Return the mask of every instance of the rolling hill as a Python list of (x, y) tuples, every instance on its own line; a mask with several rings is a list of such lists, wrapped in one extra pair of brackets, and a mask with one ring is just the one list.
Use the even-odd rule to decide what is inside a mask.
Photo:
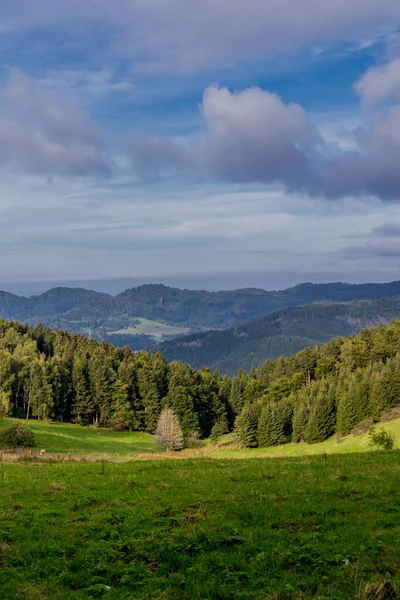
[(204, 365), (219, 369), (221, 373), (234, 374), (241, 369), (248, 371), (254, 366), (258, 366), (267, 359), (275, 359), (281, 355), (289, 356), (308, 346), (323, 343), (336, 336), (346, 336), (359, 332), (362, 328), (385, 324), (400, 316), (400, 300), (391, 300), (384, 299), (341, 303), (333, 303), (325, 302), (286, 309), (222, 331), (210, 331), (186, 336), (164, 342), (158, 348), (168, 361), (176, 360), (190, 363), (195, 368), (200, 368)]
[[(222, 330), (241, 325), (252, 320), (290, 307), (324, 301), (343, 302), (358, 300), (387, 298), (391, 299), (400, 298), (400, 281), (390, 283), (357, 285), (341, 283), (318, 284), (306, 283), (281, 291), (267, 291), (255, 288), (214, 292), (173, 288), (160, 284), (145, 285), (127, 290), (115, 296), (79, 288), (54, 288), (40, 295), (27, 298), (0, 291), (0, 318), (11, 319), (35, 325), (40, 322), (54, 329), (61, 329), (81, 333), (119, 345), (128, 345), (135, 350), (156, 346), (161, 339), (167, 339), (191, 332), (206, 331), (212, 329)], [(308, 331), (290, 346), (295, 350), (316, 339)], [(282, 340), (282, 350), (286, 346)]]

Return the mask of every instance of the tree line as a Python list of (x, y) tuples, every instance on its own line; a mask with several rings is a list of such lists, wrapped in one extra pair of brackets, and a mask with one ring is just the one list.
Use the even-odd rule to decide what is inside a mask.
[(262, 366), (247, 373), (243, 371), (231, 379), (205, 367), (198, 371), (181, 362), (168, 363), (159, 353), (136, 352), (89, 339), (83, 335), (51, 330), (41, 325), (32, 328), (18, 323), (0, 320), (0, 413), (4, 416), (72, 421), (85, 425), (94, 425), (154, 433), (162, 410), (169, 408), (178, 417), (186, 446), (194, 439), (219, 436), (233, 430), (242, 445), (248, 447), (276, 445), (290, 441), (311, 443), (324, 440), (335, 432), (346, 435), (360, 422), (367, 418), (378, 420), (382, 412), (400, 404), (400, 321), (394, 321), (390, 326), (364, 330), (359, 335), (348, 338), (336, 338), (321, 347), (308, 348), (291, 357), (265, 362)]

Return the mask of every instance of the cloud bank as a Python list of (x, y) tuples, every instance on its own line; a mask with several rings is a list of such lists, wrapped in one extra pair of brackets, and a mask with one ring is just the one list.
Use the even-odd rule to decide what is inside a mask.
[(69, 176), (106, 175), (111, 172), (102, 154), (100, 136), (88, 113), (81, 109), (47, 92), (36, 82), (16, 70), (0, 94), (4, 116), (0, 116), (0, 163), (30, 172), (48, 175), (59, 174)]
[(325, 46), (338, 43), (359, 44), (370, 36), (371, 29), (382, 34), (394, 32), (400, 23), (400, 3), (396, 0), (275, 0), (199, 0), (195, 3), (183, 0), (115, 0), (35, 0), (4, 0), (2, 4), (2, 27), (4, 31), (19, 31), (28, 29), (48, 27), (72, 31), (75, 38), (87, 34), (89, 26), (107, 30), (106, 53), (132, 60), (136, 69), (150, 72), (163, 70), (188, 73), (211, 68), (230, 67), (255, 58), (259, 60), (282, 53), (292, 53), (311, 46)]

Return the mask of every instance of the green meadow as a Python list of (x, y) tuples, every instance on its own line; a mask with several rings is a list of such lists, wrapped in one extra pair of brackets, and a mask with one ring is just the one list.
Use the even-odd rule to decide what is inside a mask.
[[(44, 449), (49, 454), (86, 456), (93, 458), (108, 458), (116, 460), (139, 454), (158, 454), (163, 453), (162, 449), (155, 441), (153, 436), (145, 433), (124, 431), (120, 432), (104, 428), (85, 427), (75, 424), (29, 420), (28, 425), (33, 430), (37, 444), (37, 449)], [(370, 452), (368, 433), (357, 436), (349, 435), (338, 439), (334, 436), (323, 442), (315, 444), (287, 444), (265, 448), (247, 449), (241, 449), (233, 443), (231, 435), (223, 436), (218, 444), (206, 441), (204, 447), (193, 450), (185, 450), (178, 455), (179, 457), (228, 458), (248, 458), (304, 456), (326, 454), (340, 454)], [(380, 423), (376, 425), (377, 430), (383, 429), (394, 435), (396, 449), (400, 449), (400, 418), (384, 423)], [(8, 418), (0, 422), (0, 429), (15, 420)]]
[[(153, 436), (145, 433), (123, 431), (119, 432), (104, 428), (84, 427), (76, 424), (38, 421), (30, 419), (27, 423), (34, 433), (36, 444), (36, 449), (44, 449), (47, 453), (67, 455), (80, 455), (94, 458), (98, 457), (102, 458), (108, 455), (122, 455), (146, 453), (158, 453), (163, 450), (155, 443)], [(0, 424), (0, 428), (18, 420), (6, 418)]]
[(169, 325), (159, 322), (140, 317), (135, 318), (135, 323), (125, 328), (114, 331), (108, 331), (109, 334), (113, 334), (148, 335), (160, 339), (166, 336), (175, 336), (189, 333), (191, 328), (177, 326), (173, 325)]
[[(16, 462), (8, 462), (6, 452), (0, 464), (0, 598), (7, 600), (64, 600), (68, 599), (145, 600), (290, 600), (294, 599), (345, 600), (382, 600), (399, 597), (400, 571), (400, 451), (371, 451), (366, 435), (345, 437), (339, 444), (334, 438), (311, 446), (295, 445), (253, 450), (239, 450), (226, 439), (220, 444), (174, 454), (163, 453), (150, 435), (82, 427), (78, 425), (29, 421), (37, 441), (37, 449), (46, 449), (46, 458), (19, 456)], [(385, 429), (394, 433), (399, 448), (400, 419), (383, 424)]]
[(55, 600), (101, 598), (112, 600), (172, 600), (197, 599), (232, 600), (238, 598), (259, 600), (324, 599), (339, 600), (396, 598), (395, 586), (400, 584), (400, 452), (392, 451), (339, 455), (290, 458), (234, 460), (160, 460), (111, 463), (33, 461), (1, 464), (0, 502), (2, 509), (0, 528), (0, 597), (9, 600)]

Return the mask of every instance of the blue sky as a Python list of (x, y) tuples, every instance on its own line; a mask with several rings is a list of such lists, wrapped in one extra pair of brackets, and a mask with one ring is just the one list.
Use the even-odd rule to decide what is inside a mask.
[(385, 281), (400, 278), (400, 3), (396, 0), (180, 0), (71, 0), (67, 3), (57, 0), (0, 0), (0, 252), (0, 288), (30, 294), (56, 284), (81, 285), (113, 292), (144, 282), (159, 281), (174, 285), (214, 289), (253, 286), (276, 289), (304, 281)]

